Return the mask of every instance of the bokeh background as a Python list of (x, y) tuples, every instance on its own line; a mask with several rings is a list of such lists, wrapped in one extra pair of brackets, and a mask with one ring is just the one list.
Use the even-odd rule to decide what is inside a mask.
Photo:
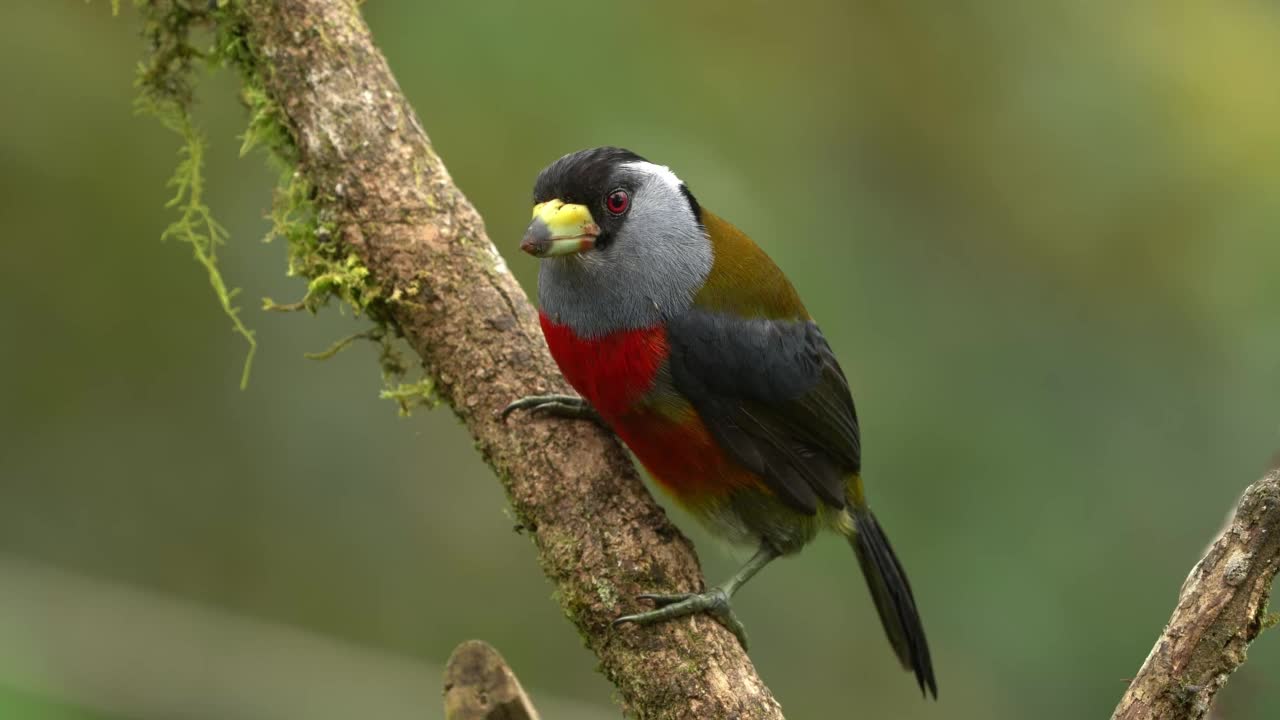
[[(751, 233), (795, 280), (848, 369), (862, 415), (869, 490), (917, 589), (935, 655), (942, 701), (928, 705), (893, 661), (847, 546), (830, 538), (765, 572), (735, 601), (753, 636), (752, 658), (792, 718), (1105, 718), (1148, 651), (1191, 564), (1280, 444), (1280, 7), (1271, 2), (989, 2), (421, 3), (368, 0), (362, 9), (427, 130), (526, 289), (535, 290), (535, 262), (516, 251), (536, 170), (565, 151), (619, 143), (676, 169), (705, 204)], [(335, 311), (317, 317), (260, 313), (257, 298), (301, 296), (302, 284), (285, 276), (282, 246), (261, 244), (275, 176), (260, 156), (236, 157), (245, 116), (231, 77), (211, 75), (201, 87), (199, 120), (210, 138), (208, 201), (234, 238), (221, 260), (262, 346), (247, 391), (237, 389), (244, 352), (186, 246), (159, 243), (178, 138), (131, 112), (133, 67), (142, 50), (135, 13), (112, 19), (107, 2), (12, 2), (0, 27), (0, 229), (0, 718), (439, 718), (439, 668), (458, 641), (482, 637), (500, 647), (549, 718), (616, 718), (609, 687), (561, 614), (493, 479), (446, 408), (402, 418), (380, 398), (374, 348), (358, 345), (325, 363), (302, 358), (363, 325)], [(1266, 633), (1221, 698), (1218, 719), (1274, 718), (1279, 714), (1280, 639)], [(717, 580), (741, 559), (674, 511)]]

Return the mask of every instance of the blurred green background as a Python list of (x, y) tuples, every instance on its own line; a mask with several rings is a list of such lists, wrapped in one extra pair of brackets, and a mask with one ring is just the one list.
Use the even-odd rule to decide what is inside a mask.
[[(863, 416), (866, 473), (877, 510), (912, 576), (935, 652), (942, 701), (926, 704), (893, 661), (847, 546), (829, 538), (764, 573), (736, 601), (753, 639), (752, 657), (791, 718), (1105, 718), (1166, 620), (1182, 578), (1280, 442), (1280, 90), (1280, 10), (1273, 2), (992, 2), (420, 3), (368, 0), (362, 10), (425, 127), (520, 280), (533, 292), (536, 262), (516, 252), (536, 171), (565, 151), (617, 143), (676, 169), (705, 205), (749, 231), (791, 275), (845, 363)], [(248, 391), (237, 390), (244, 352), (186, 246), (158, 242), (179, 139), (131, 112), (133, 67), (142, 50), (134, 12), (112, 20), (107, 2), (13, 2), (0, 25), (0, 185), (3, 238), (0, 369), (0, 718), (439, 718), (439, 668), (458, 641), (479, 636), (500, 647), (549, 718), (616, 717), (608, 686), (558, 610), (527, 539), (514, 533), (500, 489), (447, 409), (401, 418), (379, 392), (374, 348), (359, 345), (325, 363), (301, 357), (363, 326), (351, 317), (263, 314), (258, 297), (297, 298), (303, 286), (284, 276), (283, 247), (260, 244), (275, 177), (260, 157), (236, 158), (245, 117), (226, 74), (203, 83), (198, 118), (211, 139), (208, 200), (233, 237), (222, 266), (262, 344)], [(1265, 634), (1222, 696), (1219, 719), (1277, 718), (1280, 696), (1263, 691), (1280, 670), (1280, 639)], [(721, 547), (677, 511), (714, 580), (732, 570), (743, 553)]]

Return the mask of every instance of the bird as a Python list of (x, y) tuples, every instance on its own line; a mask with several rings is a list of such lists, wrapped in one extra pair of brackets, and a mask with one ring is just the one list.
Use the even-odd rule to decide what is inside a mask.
[(521, 240), (521, 250), (539, 259), (538, 294), (540, 323), (552, 358), (578, 395), (535, 395), (515, 400), (502, 411), (503, 420), (517, 410), (596, 420), (622, 440), (661, 488), (717, 536), (757, 550), (733, 577), (703, 593), (640, 594), (654, 609), (616, 618), (614, 625), (648, 625), (706, 612), (731, 630), (746, 649), (746, 632), (729, 601), (739, 588), (773, 560), (799, 552), (825, 529), (845, 537), (852, 547), (889, 642), (903, 668), (913, 673), (923, 695), (937, 697), (937, 685), (923, 625), (907, 576), (867, 501), (862, 478), (859, 422), (847, 379), (832, 349), (789, 280), (764, 251), (742, 231), (701, 205), (686, 184), (670, 169), (620, 147), (598, 147), (567, 154), (541, 170), (534, 185), (532, 220)]

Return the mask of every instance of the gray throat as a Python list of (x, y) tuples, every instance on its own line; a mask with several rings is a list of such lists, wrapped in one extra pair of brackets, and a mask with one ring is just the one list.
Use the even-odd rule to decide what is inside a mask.
[(691, 224), (689, 230), (669, 231), (660, 238), (623, 237), (603, 250), (593, 250), (580, 255), (544, 259), (541, 264), (539, 278), (539, 301), (542, 311), (556, 323), (567, 325), (580, 337), (597, 338), (616, 332), (654, 327), (687, 311), (710, 272), (713, 260), (711, 244), (700, 227)]

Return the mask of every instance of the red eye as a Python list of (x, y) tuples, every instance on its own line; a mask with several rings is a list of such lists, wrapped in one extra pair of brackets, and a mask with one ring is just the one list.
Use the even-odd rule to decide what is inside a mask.
[(629, 206), (629, 195), (625, 190), (617, 189), (606, 195), (606, 206), (609, 212), (615, 215), (620, 215), (626, 212)]

